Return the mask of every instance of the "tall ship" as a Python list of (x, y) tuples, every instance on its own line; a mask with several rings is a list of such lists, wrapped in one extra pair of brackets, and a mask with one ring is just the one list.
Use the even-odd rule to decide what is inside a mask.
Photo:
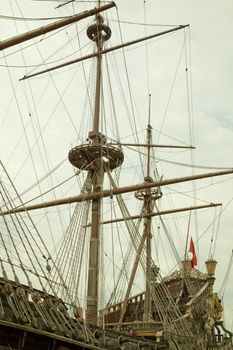
[[(195, 151), (189, 30), (189, 24), (159, 26), (147, 22), (147, 3), (141, 4), (143, 21), (134, 20), (138, 4), (131, 4), (130, 20), (121, 19), (121, 2), (64, 0), (60, 1), (9, 1), (10, 14), (0, 14), (3, 32), (16, 34), (2, 37), (0, 42), (2, 79), (1, 124), (1, 138), (5, 146), (1, 150), (0, 308), (0, 350), (76, 350), (90, 349), (103, 350), (114, 349), (227, 350), (233, 349), (232, 332), (225, 326), (223, 297), (231, 271), (233, 253), (225, 250), (229, 263), (222, 267), (222, 284), (216, 288), (216, 264), (221, 265), (217, 252), (217, 242), (227, 239), (221, 231), (224, 226), (220, 220), (225, 203), (216, 202), (215, 186), (224, 181), (228, 187), (233, 171), (232, 167), (202, 166), (195, 164)], [(55, 15), (45, 15), (44, 7), (54, 8)], [(26, 5), (32, 9), (33, 16), (25, 16)], [(176, 85), (183, 88), (175, 92)]]

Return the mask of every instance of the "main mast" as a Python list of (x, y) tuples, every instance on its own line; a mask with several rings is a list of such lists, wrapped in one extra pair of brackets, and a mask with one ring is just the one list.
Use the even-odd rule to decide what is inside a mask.
[[(88, 285), (87, 290), (87, 309), (86, 320), (90, 323), (97, 323), (98, 313), (99, 275), (99, 260), (100, 232), (101, 202), (102, 198), (97, 198), (92, 201), (91, 228), (91, 233), (89, 255)], [(93, 131), (89, 133), (89, 137), (92, 141), (92, 144), (97, 146), (101, 153), (101, 145), (104, 141), (104, 138), (99, 131), (100, 107), (101, 82), (102, 76), (102, 56), (103, 40), (109, 39), (111, 34), (110, 28), (104, 25), (102, 16), (98, 15), (96, 18), (96, 23), (90, 26), (87, 30), (88, 37), (96, 43), (98, 54), (97, 59), (96, 82), (95, 103), (94, 108)], [(103, 161), (100, 152), (100, 156), (96, 163), (96, 170), (92, 171), (93, 189), (93, 193), (102, 190), (104, 177), (103, 166)], [(103, 36), (103, 32), (105, 33), (105, 37)], [(98, 3), (100, 7), (100, 0)]]
[[(100, 111), (101, 101), (102, 79), (102, 53), (104, 42), (108, 40), (111, 36), (111, 29), (105, 24), (102, 16), (97, 14), (95, 23), (89, 26), (87, 30), (87, 35), (96, 45), (97, 50), (96, 63), (96, 79), (93, 124), (93, 130), (88, 133), (88, 142), (72, 149), (69, 153), (69, 159), (72, 164), (79, 169), (86, 170), (91, 178), (92, 188), (92, 193), (97, 193), (103, 190), (104, 174), (104, 166), (111, 170), (121, 165), (124, 159), (122, 151), (116, 147), (107, 145), (106, 137), (100, 132)], [(91, 233), (89, 249), (88, 286), (87, 284), (87, 304), (86, 319), (88, 323), (94, 324), (98, 324), (98, 296), (99, 292), (100, 248), (101, 207), (102, 197), (97, 197), (92, 199), (91, 223)], [(98, 7), (100, 7), (100, 1), (98, 1)]]

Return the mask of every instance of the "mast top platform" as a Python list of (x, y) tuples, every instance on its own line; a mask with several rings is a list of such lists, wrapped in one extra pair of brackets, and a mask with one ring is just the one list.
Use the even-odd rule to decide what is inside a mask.
[[(135, 197), (136, 198), (140, 200), (146, 200), (144, 199), (149, 198), (152, 200), (157, 200), (162, 197), (162, 193), (160, 187), (156, 187), (158, 188), (150, 189), (152, 188), (148, 189), (139, 190), (134, 193)], [(144, 178), (145, 182), (143, 183), (149, 183), (154, 181), (152, 177), (148, 176)]]
[(95, 42), (98, 42), (101, 38), (101, 40), (106, 41), (110, 39), (111, 35), (111, 30), (109, 26), (105, 24), (104, 23), (103, 17), (99, 14), (96, 16), (97, 22), (91, 25), (87, 28), (87, 35), (89, 39)]
[[(81, 170), (92, 171), (96, 171), (101, 161), (105, 162), (107, 166), (110, 171), (118, 167), (123, 163), (124, 159), (124, 154), (120, 148), (107, 143), (106, 137), (99, 132), (97, 136), (95, 132), (89, 132), (89, 142), (79, 145), (71, 149), (69, 153), (68, 158), (71, 164), (75, 167)], [(97, 142), (95, 142), (95, 138), (98, 138)]]

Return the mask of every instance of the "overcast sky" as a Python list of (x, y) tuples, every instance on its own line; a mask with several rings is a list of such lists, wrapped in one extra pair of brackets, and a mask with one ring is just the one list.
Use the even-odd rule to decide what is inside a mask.
[[(233, 28), (232, 20), (233, 14), (233, 0), (176, 0), (148, 0), (144, 2), (140, 0), (117, 0), (120, 19), (126, 22), (144, 23), (146, 17), (147, 24), (175, 25), (190, 24), (190, 31), (187, 35), (187, 44), (188, 70), (191, 75), (189, 82), (189, 91), (192, 98), (192, 107), (194, 123), (194, 145), (197, 149), (195, 153), (196, 164), (208, 167), (233, 167), (232, 151), (233, 147), (233, 50), (232, 46)], [(158, 131), (161, 127), (164, 113), (173, 82), (178, 61), (182, 50), (184, 33), (177, 33), (164, 40), (160, 40), (148, 46), (148, 53), (149, 91), (152, 95), (152, 127)], [(222, 178), (230, 181), (213, 180), (213, 186), (216, 182), (220, 183), (197, 193), (197, 197), (210, 202), (223, 202), (223, 209), (215, 257), (218, 261), (217, 280), (216, 286), (220, 287), (233, 247), (233, 236), (232, 232), (233, 222), (233, 186), (232, 175)], [(185, 68), (185, 61), (179, 68), (179, 72), (163, 127), (163, 132), (185, 143), (190, 144), (189, 132), (188, 127), (186, 85), (185, 79), (182, 75)], [(61, 10), (54, 10), (55, 2), (20, 0), (5, 0), (0, 2), (0, 14), (11, 16), (13, 8), (15, 16), (21, 16), (20, 9), (25, 17), (34, 17), (63, 16), (73, 12), (73, 7), (67, 7)], [(148, 106), (148, 94), (146, 77), (145, 48), (127, 52), (130, 63), (129, 71), (132, 77), (132, 81), (137, 87), (134, 92), (138, 113), (146, 115)], [(14, 139), (18, 140), (20, 133), (20, 122), (16, 114), (16, 110), (1, 124), (1, 158), (8, 161), (15, 147)], [(121, 27), (124, 41), (169, 28), (166, 27), (143, 26), (122, 23)], [(5, 115), (12, 95), (10, 91), (11, 85), (6, 73), (5, 60), (1, 58), (1, 73), (4, 77), (0, 102)], [(22, 23), (1, 19), (0, 24), (1, 40), (16, 34), (16, 25), (19, 32), (25, 31), (26, 26)], [(232, 296), (233, 292), (233, 270), (231, 272), (225, 295), (225, 305), (227, 312), (228, 327), (232, 326), (233, 310)], [(173, 177), (177, 175), (191, 175), (191, 170), (182, 167), (177, 170), (171, 170), (167, 164), (159, 164), (160, 173), (168, 170), (169, 174), (163, 173), (164, 178)], [(207, 238), (199, 241), (201, 268), (205, 259), (205, 254), (208, 249), (211, 233), (209, 233)], [(21, 164), (16, 161), (24, 151), (19, 146), (13, 164), (9, 162), (9, 168), (16, 173)], [(67, 148), (76, 137), (74, 132), (72, 135), (64, 135), (64, 142)], [(17, 79), (25, 73), (14, 68), (13, 79), (13, 85), (17, 86)], [(159, 157), (182, 162), (182, 154), (173, 159), (160, 151)], [(60, 137), (62, 133), (55, 130), (55, 121), (48, 137)], [(201, 234), (209, 221), (213, 220), (213, 214), (206, 213), (205, 223), (201, 229)], [(117, 17), (115, 10), (110, 10), (109, 17), (112, 27), (117, 25), (110, 20)], [(18, 59), (13, 56), (8, 59), (12, 65), (18, 63)], [(160, 137), (160, 143), (172, 143), (167, 137)], [(42, 22), (29, 22), (30, 29), (37, 26)], [(35, 57), (28, 55), (27, 64), (33, 61)], [(204, 169), (197, 169), (195, 173), (211, 171)], [(140, 51), (144, 55), (143, 60), (138, 59)], [(145, 126), (148, 120), (144, 117), (141, 123)], [(80, 9), (82, 4), (76, 4), (75, 11)], [(186, 157), (184, 162), (191, 163), (191, 159)], [(60, 160), (56, 154), (54, 165)], [(29, 186), (29, 183), (21, 185), (22, 189)], [(119, 36), (111, 40), (115, 44)], [(53, 107), (48, 105), (48, 110), (52, 111)], [(211, 185), (210, 181), (202, 186)], [(123, 128), (122, 133), (129, 134)], [(62, 87), (62, 79), (58, 84)], [(159, 136), (155, 134), (155, 142)]]

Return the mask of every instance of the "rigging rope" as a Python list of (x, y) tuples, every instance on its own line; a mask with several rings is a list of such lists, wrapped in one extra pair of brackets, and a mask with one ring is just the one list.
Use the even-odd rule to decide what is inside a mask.
[[(126, 56), (124, 48), (122, 48), (122, 50), (124, 61), (125, 70), (127, 81), (127, 87), (130, 100), (130, 105), (132, 116), (129, 120), (131, 125), (131, 129), (135, 131), (135, 137), (138, 144), (139, 142), (136, 131), (137, 129), (135, 113), (135, 109), (133, 101), (133, 99), (130, 82), (129, 78), (129, 74), (126, 60)], [(121, 43), (123, 43), (123, 39), (122, 32), (119, 22), (119, 29), (120, 33)], [(140, 162), (142, 170), (143, 168), (142, 159), (140, 156)], [(117, 17), (119, 21), (119, 16), (118, 9), (116, 9), (117, 11)], [(132, 117), (132, 121), (131, 119)]]
[[(10, 214), (8, 218), (1, 217), (7, 232), (6, 241), (2, 235), (3, 229), (0, 232), (0, 239), (7, 257), (7, 262), (10, 266), (12, 272), (16, 283), (16, 289), (12, 287), (12, 283), (8, 277), (9, 270), (4, 269), (4, 261), (0, 258), (0, 266), (4, 277), (8, 301), (17, 318), (31, 323), (36, 326), (36, 319), (32, 310), (25, 291), (25, 284), (22, 280), (22, 273), (17, 273), (16, 267), (20, 269), (24, 274), (28, 283), (28, 290), (33, 303), (37, 311), (44, 321), (47, 326), (53, 329), (57, 329), (65, 333), (68, 329), (77, 336), (85, 337), (85, 341), (96, 343), (93, 337), (92, 332), (85, 323), (81, 324), (77, 319), (75, 325), (67, 314), (67, 310), (59, 298), (61, 295), (65, 295), (67, 304), (74, 308), (75, 306), (72, 295), (66, 285), (65, 280), (62, 276), (61, 272), (50, 254), (37, 229), (27, 211), (26, 215)], [(9, 209), (13, 208), (16, 204), (10, 201), (9, 191), (7, 192), (2, 181), (0, 184), (3, 191), (0, 191), (2, 199), (5, 203), (9, 203)], [(17, 192), (2, 163), (1, 164), (12, 191), (17, 196), (23, 206), (23, 204)], [(49, 270), (48, 261), (51, 266), (56, 272), (57, 277), (57, 282), (48, 277)], [(40, 284), (42, 292), (36, 291), (32, 285), (37, 283), (29, 279), (31, 273)], [(10, 255), (10, 251), (7, 246), (9, 243), (9, 236), (15, 255), (14, 259)], [(49, 303), (50, 307), (45, 308), (45, 302)], [(20, 244), (22, 245), (24, 251), (20, 252)], [(44, 259), (48, 266), (44, 267)], [(12, 223), (11, 228), (8, 222)], [(16, 294), (20, 292), (20, 297)], [(49, 292), (52, 292), (53, 298)], [(58, 296), (57, 291), (60, 292)]]
[[(175, 72), (172, 84), (168, 98), (168, 99), (163, 116), (162, 122), (159, 131), (158, 142), (159, 142), (161, 131), (163, 127), (168, 110), (175, 85), (177, 79), (178, 71), (179, 70), (182, 58), (184, 49), (185, 49), (185, 42), (184, 40), (182, 47), (179, 57)], [(185, 32), (185, 29), (184, 30)]]
[(223, 300), (224, 295), (227, 285), (230, 275), (233, 263), (233, 250), (232, 250), (229, 262), (226, 273), (225, 274), (223, 281), (218, 292), (218, 293), (221, 297)]
[(22, 17), (12, 16), (4, 15), (0, 15), (0, 18), (3, 19), (17, 21), (44, 21), (58, 19), (58, 20), (61, 19), (69, 18), (71, 16), (53, 17)]
[[(148, 46), (146, 41), (144, 42), (145, 48), (145, 52), (146, 68), (146, 72), (147, 90), (147, 95), (150, 96), (150, 81), (149, 76), (150, 78), (149, 71), (149, 63)], [(145, 25), (144, 28), (145, 36), (146, 38), (148, 34), (147, 31), (147, 26), (146, 9), (146, 1), (143, 2), (144, 21)]]

